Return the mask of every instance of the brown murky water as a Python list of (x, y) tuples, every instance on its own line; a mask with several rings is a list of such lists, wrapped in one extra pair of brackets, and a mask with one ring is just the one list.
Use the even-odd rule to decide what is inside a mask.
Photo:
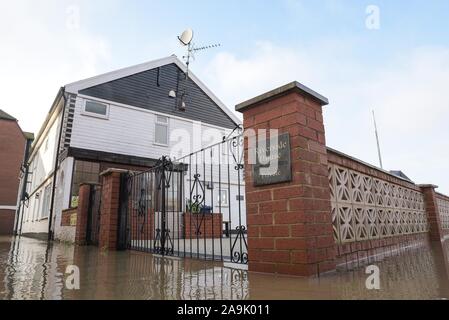
[[(380, 269), (381, 290), (367, 290), (365, 268), (357, 268), (351, 271), (345, 270), (316, 279), (308, 279), (257, 274), (228, 267), (218, 263), (190, 260), (164, 258), (151, 255), (132, 252), (112, 252), (104, 253), (93, 247), (79, 248), (62, 244), (50, 244), (42, 241), (24, 238), (20, 239), (0, 238), (0, 299), (166, 299), (189, 300), (222, 299), (226, 300), (271, 299), (283, 300), (300, 299), (444, 299), (449, 298), (449, 244), (428, 244), (419, 248), (404, 248), (397, 257), (382, 257), (375, 263)], [(77, 265), (80, 271), (80, 290), (69, 290), (65, 287), (68, 274), (64, 273), (68, 265)]]

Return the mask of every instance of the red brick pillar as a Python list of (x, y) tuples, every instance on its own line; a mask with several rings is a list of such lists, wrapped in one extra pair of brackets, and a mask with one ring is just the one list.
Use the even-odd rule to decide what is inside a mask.
[(245, 157), (246, 192), (248, 223), (249, 271), (275, 273), (303, 276), (312, 276), (335, 269), (336, 248), (333, 234), (328, 176), (327, 151), (325, 144), (325, 132), (323, 123), (322, 106), (327, 105), (329, 100), (296, 82), (294, 82), (238, 105), (235, 110), (243, 113), (245, 130), (252, 129), (279, 129), (279, 134), (289, 133), (291, 148), (292, 181), (260, 187), (256, 187), (252, 175), (252, 165), (248, 164), (248, 157)]
[(91, 185), (87, 184), (81, 184), (79, 190), (79, 197), (77, 213), (76, 233), (75, 240), (75, 244), (81, 246), (86, 245), (86, 237), (88, 218), (88, 213), (90, 201)]
[(421, 191), (423, 192), (426, 212), (429, 226), (430, 239), (433, 241), (441, 241), (443, 237), (443, 233), (441, 221), (437, 202), (437, 198), (435, 190), (438, 187), (434, 185), (420, 185)]
[(109, 169), (101, 174), (103, 180), (100, 216), (99, 246), (101, 249), (112, 250), (117, 250), (118, 229), (120, 185), (120, 180), (121, 174), (128, 171), (117, 169)]

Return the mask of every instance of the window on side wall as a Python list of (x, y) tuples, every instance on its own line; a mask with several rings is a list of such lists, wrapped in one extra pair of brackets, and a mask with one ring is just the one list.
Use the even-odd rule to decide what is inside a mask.
[(43, 197), (44, 195), (43, 202), (41, 215), (41, 219), (48, 218), (48, 217), (50, 213), (50, 205), (52, 188), (52, 184), (51, 183), (45, 188), (44, 192)]
[(155, 136), (154, 143), (159, 145), (168, 146), (169, 140), (169, 135), (168, 137), (169, 129), (169, 119), (168, 117), (160, 116), (156, 116), (155, 129)]
[(84, 115), (101, 118), (104, 119), (108, 119), (109, 117), (109, 105), (107, 104), (89, 100), (85, 100), (84, 106), (82, 114)]

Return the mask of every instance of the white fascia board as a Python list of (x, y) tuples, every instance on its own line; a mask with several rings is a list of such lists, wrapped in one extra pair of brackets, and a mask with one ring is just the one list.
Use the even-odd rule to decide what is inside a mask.
[(17, 210), (17, 206), (10, 206), (0, 205), (0, 210)]
[[(66, 85), (65, 89), (67, 93), (77, 94), (82, 90), (105, 83), (146, 71), (167, 65), (173, 63), (177, 65), (183, 72), (187, 72), (187, 67), (174, 55), (168, 57), (156, 60), (130, 67), (118, 70), (83, 80)], [(238, 124), (242, 124), (242, 122), (219, 98), (215, 96), (211, 90), (191, 72), (189, 72), (191, 78), (233, 121)]]
[(177, 60), (176, 56), (171, 56), (164, 58), (160, 59), (137, 65), (121, 69), (107, 73), (83, 80), (78, 81), (65, 86), (65, 91), (73, 94), (78, 94), (79, 91), (95, 86), (112, 81), (135, 74), (156, 68), (172, 63), (173, 63)]

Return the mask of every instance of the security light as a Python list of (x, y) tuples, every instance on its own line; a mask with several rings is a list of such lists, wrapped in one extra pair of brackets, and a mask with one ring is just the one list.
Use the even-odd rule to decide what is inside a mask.
[(175, 91), (173, 90), (172, 89), (169, 93), (169, 98), (173, 98), (173, 99), (177, 97), (177, 95)]

